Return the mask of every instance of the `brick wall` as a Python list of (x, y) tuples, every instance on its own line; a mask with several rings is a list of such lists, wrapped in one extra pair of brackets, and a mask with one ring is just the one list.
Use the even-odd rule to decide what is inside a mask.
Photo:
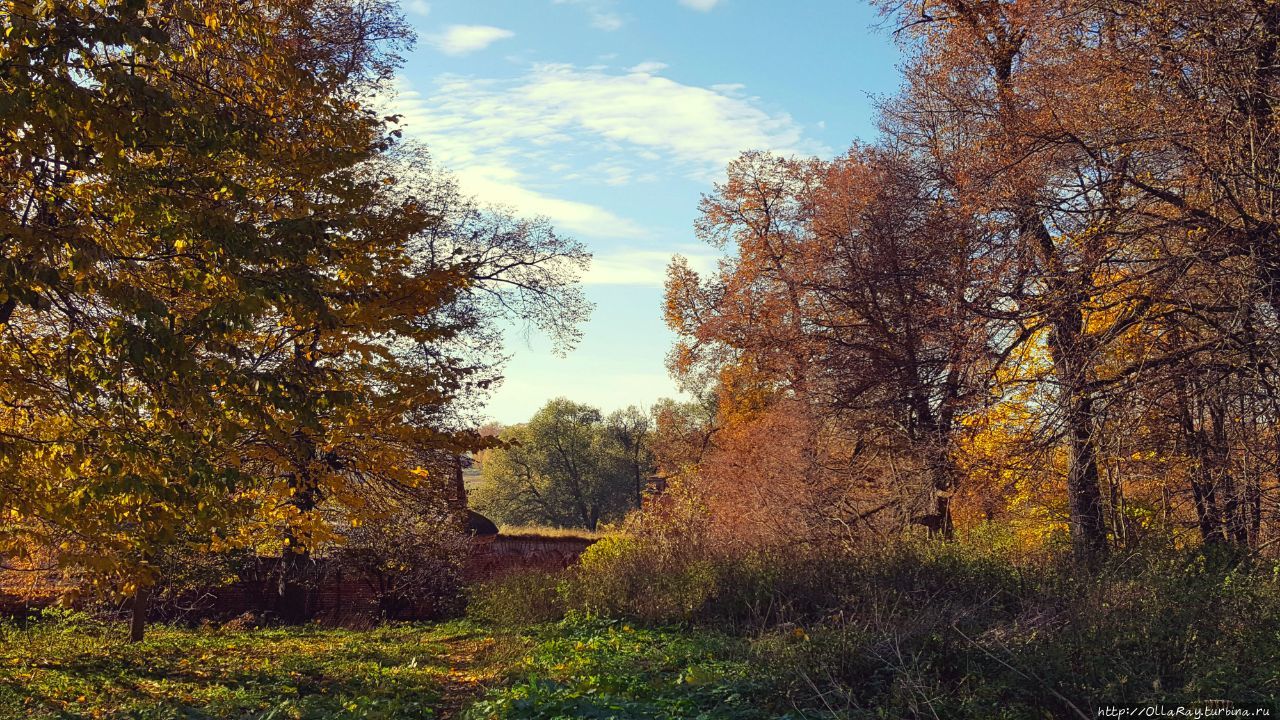
[[(367, 624), (385, 617), (396, 619), (438, 619), (457, 609), (449, 603), (425, 596), (408, 605), (384, 606), (376, 575), (342, 568), (319, 557), (310, 563), (300, 583), (304, 589), (301, 616), (330, 624), (355, 625)], [(154, 604), (153, 614), (157, 620), (227, 620), (249, 613), (269, 619), (283, 616), (281, 604), (281, 582), (276, 558), (261, 558), (241, 572), (239, 581)], [(491, 535), (474, 537), (471, 555), (463, 569), (463, 583), (471, 584), (498, 579), (524, 571), (556, 572), (571, 566), (594, 540), (572, 537), (524, 535), (517, 536)], [(0, 614), (21, 614), (51, 604), (59, 593), (8, 597), (0, 588)], [(447, 596), (452, 588), (442, 588), (442, 594)]]
[(590, 539), (571, 537), (534, 536), (505, 536), (500, 534), (496, 536), (476, 538), (472, 556), (466, 569), (465, 578), (469, 583), (497, 579), (514, 573), (528, 570), (555, 571), (563, 570), (576, 562), (584, 550), (596, 541)]
[[(383, 618), (426, 620), (444, 617), (456, 608), (432, 598), (421, 598), (407, 606), (384, 606), (375, 579), (368, 574), (343, 569), (318, 558), (302, 581), (306, 591), (302, 616), (330, 624), (363, 624)], [(511, 536), (476, 536), (471, 555), (463, 570), (463, 581), (467, 584), (489, 581), (525, 571), (557, 572), (571, 566), (594, 540), (573, 537)], [(255, 571), (235, 583), (208, 591), (179, 604), (183, 617), (225, 620), (247, 613), (281, 616), (279, 582), (274, 559), (263, 559)]]

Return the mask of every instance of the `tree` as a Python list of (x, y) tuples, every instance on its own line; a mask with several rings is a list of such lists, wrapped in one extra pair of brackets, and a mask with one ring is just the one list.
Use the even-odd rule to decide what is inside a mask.
[(505, 524), (541, 524), (595, 530), (600, 522), (615, 519), (640, 505), (636, 490), (637, 477), (646, 479), (653, 472), (646, 437), (648, 420), (634, 407), (613, 415), (607, 422), (598, 409), (561, 398), (549, 401), (528, 423), (507, 428), (501, 435), (503, 446), (486, 451), (482, 459), (483, 484), (473, 496), (477, 508)]
[(610, 459), (617, 466), (611, 473), (632, 478), (633, 501), (636, 508), (642, 504), (644, 493), (648, 487), (656, 463), (651, 446), (653, 423), (651, 416), (634, 405), (624, 409), (613, 412), (604, 419), (605, 447)]
[[(1258, 380), (1271, 372), (1265, 358), (1273, 352), (1257, 331), (1274, 320), (1274, 224), (1269, 201), (1278, 152), (1271, 124), (1277, 15), (1267, 3), (1122, 2), (1070, 0), (1029, 3), (993, 2), (933, 2), (926, 12), (895, 6), (917, 43), (907, 92), (888, 106), (889, 126), (899, 137), (939, 158), (939, 179), (953, 184), (966, 209), (994, 229), (986, 256), (1000, 258), (1007, 271), (990, 279), (1005, 297), (990, 316), (1011, 323), (1004, 339), (1031, 338), (1040, 326), (1053, 363), (1054, 412), (1045, 426), (1060, 429), (1069, 453), (1067, 485), (1077, 555), (1096, 559), (1107, 547), (1106, 505), (1099, 490), (1104, 453), (1125, 441), (1109, 435), (1107, 418), (1123, 414), (1124, 396), (1157, 385), (1187, 397), (1186, 408), (1221, 406), (1218, 382), (1202, 383), (1205, 352), (1230, 353), (1232, 364)], [(1215, 526), (1217, 485), (1230, 496), (1236, 483), (1220, 469), (1225, 437), (1209, 416), (1178, 414), (1202, 477), (1190, 482), (1204, 531)]]
[(135, 1), (122, 4), (13, 2), (2, 10), (6, 33), (1, 41), (0, 188), (0, 432), (0, 552), (17, 557), (37, 546), (56, 547), (61, 565), (86, 569), (98, 588), (133, 596), (135, 617), (143, 621), (157, 554), (171, 542), (252, 543), (284, 539), (290, 560), (342, 539), (341, 526), (386, 511), (385, 494), (444, 491), (443, 458), (480, 445), (465, 427), (465, 407), (497, 379), (498, 355), (481, 353), (498, 317), (528, 318), (568, 344), (587, 308), (574, 282), (587, 254), (545, 224), (482, 209), (398, 142), (394, 121), (372, 110), (410, 37), (401, 17), (380, 0), (179, 3)]
[[(952, 198), (930, 183), (926, 166), (903, 149), (859, 146), (834, 162), (792, 161), (751, 152), (729, 166), (728, 179), (704, 202), (699, 234), (719, 247), (731, 246), (735, 254), (705, 283), (677, 262), (672, 268), (667, 289), (668, 320), (683, 340), (672, 360), (675, 373), (686, 378), (713, 373), (698, 366), (720, 366), (720, 393), (762, 393), (762, 400), (748, 402), (747, 415), (786, 400), (794, 413), (843, 415), (845, 426), (868, 442), (899, 444), (931, 480), (929, 505), (924, 512), (946, 536), (951, 532), (949, 501), (959, 479), (952, 457), (952, 434), (966, 405), (981, 395), (981, 363), (986, 360), (984, 320), (967, 312), (978, 287), (969, 262), (975, 242)], [(800, 412), (794, 401), (813, 406)]]
[[(344, 522), (354, 514), (376, 522), (385, 496), (420, 490), (448, 493), (450, 457), (484, 446), (480, 437), (468, 429), (468, 414), (500, 376), (498, 321), (528, 321), (548, 333), (559, 348), (575, 342), (577, 323), (590, 311), (575, 281), (588, 256), (579, 244), (556, 234), (544, 220), (523, 221), (499, 210), (485, 209), (458, 191), (450, 176), (431, 167), (424, 150), (411, 148), (367, 169), (372, 181), (390, 193), (368, 209), (361, 232), (372, 234), (350, 255), (347, 279), (371, 272), (357, 292), (344, 283), (321, 298), (339, 321), (303, 323), (293, 316), (284, 316), (245, 343), (259, 349), (251, 364), (272, 373), (285, 390), (316, 412), (272, 419), (271, 432), (255, 436), (245, 450), (255, 459), (255, 476), (265, 481), (258, 518), (268, 537), (282, 538), (283, 574), (299, 576), (310, 554), (342, 540), (344, 528), (332, 522), (332, 508), (341, 508)], [(283, 583), (285, 611), (302, 612), (302, 588)], [(402, 229), (399, 218), (423, 217), (431, 220)]]
[[(149, 558), (181, 529), (207, 534), (244, 508), (233, 492), (247, 482), (237, 445), (272, 418), (308, 411), (274, 389), (272, 376), (244, 361), (240, 341), (246, 332), (281, 317), (332, 319), (317, 297), (339, 283), (357, 289), (369, 274), (334, 278), (327, 264), (352, 252), (353, 236), (376, 188), (351, 170), (389, 147), (384, 122), (361, 103), (389, 77), (406, 27), (378, 2), (137, 3), (19, 3), (6, 5), (0, 55), (5, 111), (0, 116), (2, 283), (4, 441), (0, 447), (5, 550), (57, 538), (62, 563), (88, 568), (101, 585), (135, 597), (135, 615), (145, 615), (145, 589), (155, 578)], [(426, 220), (420, 215), (400, 221), (397, 231)], [(440, 275), (441, 289), (465, 282)]]

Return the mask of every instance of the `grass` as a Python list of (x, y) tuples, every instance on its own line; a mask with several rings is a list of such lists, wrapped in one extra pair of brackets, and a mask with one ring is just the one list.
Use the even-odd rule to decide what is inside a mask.
[(735, 563), (716, 571), (695, 617), (634, 621), (623, 603), (612, 620), (578, 609), (586, 584), (670, 593), (663, 583), (606, 583), (591, 563), (568, 576), (531, 574), (477, 588), (470, 620), (436, 624), (395, 624), (362, 631), (308, 627), (247, 630), (154, 626), (144, 644), (125, 645), (125, 627), (71, 613), (0, 625), (0, 718), (467, 718), (471, 720), (556, 720), (562, 718), (852, 718), (938, 718), (977, 720), (1088, 716), (1099, 703), (1189, 703), (1208, 698), (1271, 703), (1280, 693), (1280, 564), (1257, 560), (1241, 562), (1193, 552), (1120, 556), (1088, 577), (1047, 561), (1019, 565), (975, 547), (930, 545), (895, 549), (843, 559), (775, 558), (759, 566)]
[(44, 619), (22, 626), (0, 626), (0, 717), (7, 718), (312, 718), (414, 718), (435, 716), (441, 704), (449, 705), (448, 688), (486, 673), (486, 667), (468, 667), (471, 658), (458, 658), (459, 652), (468, 653), (483, 636), (469, 623), (390, 625), (363, 631), (313, 627), (250, 630), (200, 629), (154, 626), (142, 644), (124, 644), (125, 630), (121, 624), (96, 622), (76, 613), (56, 619)]
[(575, 538), (587, 540), (598, 540), (607, 534), (602, 531), (595, 531), (578, 528), (568, 528), (545, 526), (521, 525), (501, 525), (500, 534), (504, 536), (513, 537), (571, 538)]
[(0, 718), (274, 719), (463, 717), (472, 719), (563, 718), (768, 718), (788, 716), (771, 702), (776, 680), (752, 665), (747, 641), (711, 631), (675, 628), (637, 628), (624, 623), (573, 616), (564, 622), (500, 629), (463, 621), (435, 624), (400, 624), (359, 631), (310, 626), (248, 630), (152, 626), (144, 643), (124, 644), (124, 625), (94, 621), (81, 614), (62, 614), (21, 625), (0, 626)]
[[(537, 637), (529, 653), (509, 670), (511, 682), (493, 690), (470, 707), (466, 717), (475, 720), (552, 720), (577, 718), (664, 719), (733, 718), (744, 720), (793, 717), (787, 707), (778, 705), (779, 680), (754, 662), (747, 641), (711, 631), (685, 628), (639, 628), (620, 622), (571, 616), (563, 622), (530, 630)], [(822, 717), (811, 712), (802, 717)]]

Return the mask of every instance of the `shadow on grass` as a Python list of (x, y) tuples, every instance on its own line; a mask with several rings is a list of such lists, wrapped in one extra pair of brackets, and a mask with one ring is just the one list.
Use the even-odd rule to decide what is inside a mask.
[(363, 632), (309, 628), (226, 633), (216, 631), (157, 628), (152, 639), (135, 646), (121, 644), (122, 635), (96, 628), (55, 632), (39, 627), (0, 638), (0, 716), (46, 718), (277, 718), (433, 717), (450, 669), (449, 644), (476, 637), (476, 633), (460, 629), (398, 626)]

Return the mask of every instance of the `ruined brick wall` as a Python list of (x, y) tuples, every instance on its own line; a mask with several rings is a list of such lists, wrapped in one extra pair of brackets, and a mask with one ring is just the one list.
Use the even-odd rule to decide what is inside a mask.
[[(366, 624), (387, 617), (409, 620), (439, 619), (455, 609), (425, 597), (409, 606), (384, 607), (375, 581), (370, 575), (328, 564), (320, 558), (314, 562), (306, 582), (304, 616), (324, 623), (344, 625)], [(463, 579), (466, 584), (485, 582), (526, 571), (556, 572), (571, 566), (594, 540), (573, 537), (525, 536), (476, 536), (471, 555), (463, 571)], [(274, 560), (264, 559), (256, 570), (229, 585), (207, 591), (187, 604), (183, 615), (187, 618), (229, 619), (247, 613), (269, 616), (279, 613), (279, 579), (274, 573)]]
[[(440, 619), (457, 608), (432, 598), (423, 598), (407, 606), (386, 607), (374, 576), (316, 558), (309, 566), (301, 583), (305, 586), (303, 616), (324, 623), (342, 625), (363, 625), (385, 618), (412, 620)], [(248, 613), (268, 620), (282, 615), (278, 559), (259, 558), (241, 571), (239, 580), (226, 585), (194, 592), (181, 598), (159, 599), (152, 609), (153, 619), (176, 621), (229, 620)], [(474, 537), (472, 553), (463, 570), (463, 583), (471, 584), (489, 581), (526, 571), (556, 572), (573, 565), (594, 540), (584, 538), (528, 535), (512, 536), (497, 535)], [(0, 591), (0, 613), (19, 614), (51, 604), (57, 594), (39, 597), (11, 598), (13, 607), (5, 606), (6, 596)], [(450, 589), (442, 587), (442, 594), (447, 595)]]
[(498, 536), (476, 538), (472, 556), (466, 569), (465, 576), (468, 582), (479, 582), (497, 579), (525, 570), (556, 571), (562, 570), (575, 563), (583, 552), (596, 541), (590, 539), (573, 537), (531, 536)]

